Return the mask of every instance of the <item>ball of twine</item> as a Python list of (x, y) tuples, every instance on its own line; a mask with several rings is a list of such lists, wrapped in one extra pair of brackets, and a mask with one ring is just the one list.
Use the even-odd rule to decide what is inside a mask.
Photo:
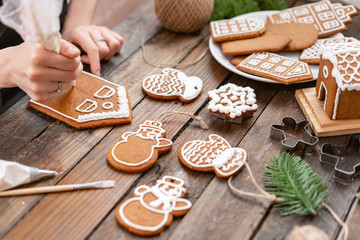
[(318, 228), (314, 226), (310, 225), (306, 225), (299, 227), (297, 225), (290, 235), (288, 239), (289, 240), (329, 240), (328, 236), (321, 230)]
[(156, 15), (161, 24), (166, 28), (172, 31), (177, 32), (182, 32), (187, 33), (196, 31), (202, 28), (209, 20), (211, 16), (213, 10), (214, 0), (154, 0), (154, 6)]

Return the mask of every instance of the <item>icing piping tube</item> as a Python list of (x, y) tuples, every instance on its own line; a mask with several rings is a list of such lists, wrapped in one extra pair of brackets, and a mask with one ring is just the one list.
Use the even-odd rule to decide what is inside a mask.
[(46, 177), (53, 177), (59, 173), (54, 171), (44, 170), (23, 165), (19, 163), (10, 161), (0, 160), (0, 191), (16, 187), (20, 185), (30, 183), (42, 179)]

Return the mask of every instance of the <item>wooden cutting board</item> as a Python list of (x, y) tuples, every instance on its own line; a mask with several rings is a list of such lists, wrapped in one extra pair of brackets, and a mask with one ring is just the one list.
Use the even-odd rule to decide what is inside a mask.
[(319, 100), (316, 96), (315, 92), (315, 87), (311, 88), (307, 88), (301, 89), (296, 90), (295, 96), (304, 114), (309, 121), (312, 128), (316, 136), (320, 137), (331, 136), (346, 135), (351, 134), (360, 133), (360, 119), (333, 120), (328, 117), (323, 109), (323, 105), (324, 101)]

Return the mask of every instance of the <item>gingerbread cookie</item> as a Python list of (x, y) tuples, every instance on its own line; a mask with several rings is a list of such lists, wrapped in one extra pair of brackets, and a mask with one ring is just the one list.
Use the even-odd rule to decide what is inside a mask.
[(258, 37), (247, 39), (236, 40), (232, 41), (222, 42), (221, 45), (223, 55), (227, 56), (228, 55), (244, 55), (251, 54), (255, 52), (269, 51), (273, 51), (275, 52), (280, 51), (286, 47), (292, 40), (286, 33), (279, 33), (273, 25), (267, 25), (266, 32), (262, 35)]
[(307, 23), (312, 24), (318, 29), (320, 38), (332, 35), (338, 32), (347, 30), (346, 23), (350, 23), (352, 21), (351, 17), (358, 14), (354, 6), (350, 5), (344, 6), (338, 3), (333, 4), (328, 0), (318, 2), (309, 4), (287, 9), (268, 16), (268, 22), (279, 24), (284, 23)]
[(198, 140), (190, 141), (183, 145), (179, 151), (179, 157), (181, 162), (185, 165), (191, 169), (205, 172), (214, 171), (218, 177), (227, 178), (239, 172), (244, 166), (244, 162), (247, 161), (247, 154), (245, 150), (241, 148), (232, 148), (228, 142), (223, 138), (215, 134), (211, 134), (206, 141)]
[(320, 54), (320, 49), (322, 46), (326, 47), (330, 47), (335, 44), (340, 43), (346, 43), (351, 42), (358, 41), (357, 39), (350, 37), (343, 37), (345, 38), (327, 39), (321, 39), (317, 40), (315, 44), (310, 47), (303, 50), (299, 57), (299, 60), (310, 64), (319, 64), (321, 55)]
[(245, 115), (250, 114), (256, 112), (258, 107), (256, 103), (256, 96), (253, 89), (249, 87), (244, 87), (238, 86), (232, 83), (227, 83), (229, 84), (224, 85), (217, 89), (209, 91), (208, 93), (210, 101), (208, 107), (209, 111), (213, 113), (225, 115), (228, 118), (235, 119)]
[(260, 35), (264, 33), (266, 29), (265, 24), (262, 20), (250, 18), (245, 18), (241, 19), (236, 19), (224, 20), (214, 21), (210, 22), (210, 30), (213, 42), (219, 42), (233, 40), (243, 39), (255, 37)]
[(313, 79), (312, 73), (310, 69), (308, 64), (303, 62), (298, 61), (273, 53), (264, 52), (262, 53), (254, 53), (248, 57), (237, 66), (239, 70), (255, 75), (271, 79), (287, 85), (290, 84)]
[(160, 122), (146, 121), (142, 124), (141, 124), (136, 132), (126, 132), (122, 134), (119, 142), (112, 146), (107, 155), (108, 162), (114, 167), (125, 172), (141, 172), (150, 168), (155, 165), (159, 155), (170, 151), (173, 144), (171, 140), (165, 138), (166, 134), (165, 130)]
[(32, 100), (29, 101), (28, 105), (33, 108), (79, 129), (100, 127), (103, 126), (127, 123), (132, 121), (131, 105), (125, 88), (124, 87), (88, 73), (84, 72), (76, 80), (75, 86), (68, 90), (63, 91), (56, 97), (46, 101), (39, 102)]
[(182, 72), (178, 70), (170, 68), (164, 68), (161, 74), (152, 75), (148, 77), (143, 80), (143, 90), (151, 97), (157, 99), (163, 99), (170, 100), (179, 98), (180, 101), (185, 102), (190, 102), (194, 100), (198, 97), (201, 92), (203, 87), (203, 83), (201, 79), (194, 76), (188, 77)]
[(155, 235), (161, 233), (166, 227), (170, 225), (173, 219), (173, 216), (180, 216), (184, 215), (188, 212), (192, 205), (190, 201), (184, 198), (186, 194), (186, 188), (183, 180), (170, 176), (164, 176), (161, 180), (157, 180), (155, 185), (150, 187), (146, 185), (142, 185), (136, 188), (133, 197), (123, 202), (118, 209), (116, 216), (119, 223), (129, 231), (138, 235), (147, 236)]
[(238, 56), (235, 56), (230, 59), (230, 63), (235, 66), (236, 66), (248, 57), (248, 55), (242, 55)]

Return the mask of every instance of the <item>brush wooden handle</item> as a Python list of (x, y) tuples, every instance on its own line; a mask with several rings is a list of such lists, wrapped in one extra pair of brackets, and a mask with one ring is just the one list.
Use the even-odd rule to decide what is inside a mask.
[(24, 189), (20, 189), (10, 190), (2, 192), (0, 192), (0, 197), (16, 196), (23, 195), (28, 195), (46, 193), (60, 192), (67, 191), (71, 191), (76, 189), (75, 185), (71, 184), (72, 185), (69, 185), (51, 186), (39, 187)]

